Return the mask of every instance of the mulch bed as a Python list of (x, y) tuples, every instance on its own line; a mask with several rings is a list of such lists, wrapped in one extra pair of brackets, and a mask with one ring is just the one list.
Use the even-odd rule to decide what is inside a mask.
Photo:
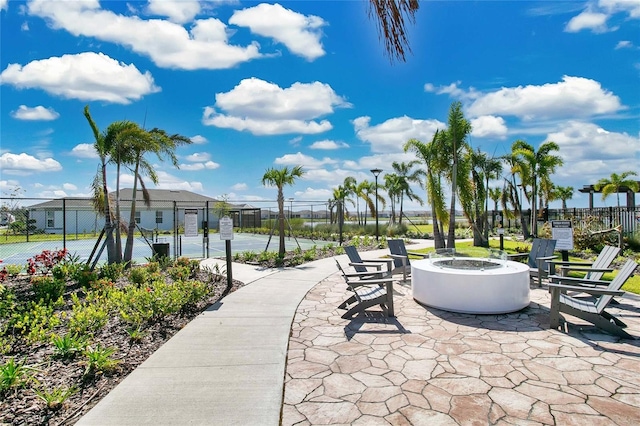
[[(61, 407), (54, 409), (47, 408), (46, 403), (36, 395), (31, 385), (24, 388), (13, 389), (0, 396), (0, 425), (59, 425), (75, 423), (124, 378), (170, 338), (210, 305), (244, 285), (238, 281), (233, 280), (231, 288), (227, 288), (227, 278), (220, 276), (208, 298), (188, 313), (172, 315), (144, 329), (144, 336), (139, 342), (132, 342), (123, 325), (118, 318), (111, 318), (107, 324), (92, 340), (93, 344), (117, 348), (114, 357), (120, 361), (115, 371), (108, 374), (97, 374), (86, 378), (83, 357), (79, 356), (72, 360), (58, 360), (53, 357), (54, 347), (50, 344), (15, 346), (12, 352), (0, 357), (0, 365), (12, 357), (17, 361), (25, 360), (25, 365), (36, 367), (34, 377), (42, 388), (51, 390), (57, 387), (77, 386), (77, 392), (68, 398)], [(19, 295), (27, 293), (31, 285), (28, 277), (9, 279), (3, 283), (7, 288), (11, 288)], [(56, 329), (56, 333), (63, 336), (67, 332), (62, 327)]]

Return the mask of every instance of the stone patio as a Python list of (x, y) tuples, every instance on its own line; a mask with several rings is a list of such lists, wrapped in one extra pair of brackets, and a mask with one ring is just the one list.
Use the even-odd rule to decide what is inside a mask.
[[(410, 282), (394, 284), (396, 318), (385, 318), (373, 309), (370, 314), (347, 321), (339, 316), (344, 312), (335, 308), (348, 296), (344, 282), (337, 273), (316, 285), (297, 308), (289, 342), (282, 419), (282, 425), (358, 424), (367, 425), (484, 425), (492, 424), (627, 425), (640, 425), (640, 340), (621, 340), (568, 315), (564, 330), (549, 330), (549, 294), (546, 288), (532, 288), (530, 306), (516, 313), (503, 315), (475, 315), (451, 313), (423, 306), (412, 300)], [(617, 306), (610, 305), (609, 311), (627, 323), (629, 333), (640, 338), (640, 300), (623, 298)]]

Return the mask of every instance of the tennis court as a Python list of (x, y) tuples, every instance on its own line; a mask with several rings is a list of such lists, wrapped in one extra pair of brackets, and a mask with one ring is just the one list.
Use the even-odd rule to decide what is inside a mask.
[[(40, 253), (44, 250), (59, 250), (66, 247), (71, 255), (77, 256), (84, 261), (88, 259), (96, 243), (96, 239), (66, 240), (65, 244), (62, 239), (54, 240), (5, 244), (0, 244), (0, 258), (4, 264), (11, 264), (26, 265), (28, 259)], [(157, 237), (156, 243), (169, 245), (169, 256), (183, 256), (192, 258), (225, 257), (225, 241), (219, 239), (219, 234), (212, 234), (207, 245), (202, 236), (190, 237), (178, 236), (177, 240), (174, 236)], [(234, 233), (233, 238), (230, 242), (232, 254), (248, 251), (261, 252), (266, 249), (269, 239), (269, 235)], [(145, 263), (153, 254), (152, 249), (143, 238), (135, 238), (132, 260), (137, 263)], [(285, 237), (285, 246), (287, 251), (295, 249), (299, 245), (302, 250), (310, 249), (315, 245), (319, 247), (332, 243), (330, 242), (290, 237)], [(273, 235), (268, 246), (268, 251), (278, 251), (278, 235)], [(100, 258), (100, 262), (106, 261), (106, 248)]]

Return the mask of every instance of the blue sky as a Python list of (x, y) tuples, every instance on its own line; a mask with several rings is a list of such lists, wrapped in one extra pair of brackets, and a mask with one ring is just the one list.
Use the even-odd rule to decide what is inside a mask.
[[(435, 130), (444, 128), (450, 103), (460, 100), (474, 129), (468, 142), (493, 156), (505, 155), (514, 140), (522, 138), (537, 148), (544, 140), (558, 142), (565, 165), (552, 177), (556, 184), (576, 188), (570, 207), (587, 207), (587, 198), (577, 190), (615, 172), (640, 171), (640, 0), (554, 1), (423, 1), (409, 32), (412, 51), (405, 63), (388, 61), (365, 1), (301, 1), (274, 3), (223, 1), (118, 1), (0, 0), (0, 189), (4, 195), (19, 186), (27, 197), (87, 196), (99, 162), (92, 149), (93, 135), (82, 113), (87, 104), (99, 128), (124, 119), (190, 137), (194, 144), (179, 148), (180, 170), (158, 162), (159, 188), (185, 190), (266, 207), (277, 192), (260, 184), (263, 173), (270, 167), (302, 165), (307, 174), (284, 193), (295, 200), (294, 210), (314, 200), (326, 201), (346, 176), (373, 181), (372, 167), (392, 172), (391, 162), (412, 160), (401, 148), (410, 137), (429, 142)], [(616, 205), (615, 196), (603, 202), (597, 196), (596, 205)], [(131, 186), (132, 175), (123, 173), (124, 186)], [(115, 173), (111, 170), (109, 185), (114, 189)]]

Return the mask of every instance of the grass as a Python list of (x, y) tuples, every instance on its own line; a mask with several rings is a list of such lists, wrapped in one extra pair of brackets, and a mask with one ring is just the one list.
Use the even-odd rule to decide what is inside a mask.
[[(530, 243), (520, 242), (507, 239), (503, 240), (504, 251), (511, 254), (521, 252), (525, 249), (530, 246)], [(637, 274), (628, 279), (622, 288), (625, 291), (636, 294), (640, 294), (640, 272), (635, 273)], [(473, 242), (469, 241), (465, 241), (463, 242), (456, 242), (456, 249), (464, 249), (468, 252), (474, 252)], [(617, 273), (617, 270), (612, 273), (605, 273), (603, 276), (603, 280), (611, 281)], [(499, 249), (499, 239), (490, 239), (490, 248)], [(586, 260), (578, 257), (569, 256), (569, 261), (579, 262)], [(580, 277), (585, 275), (578, 272), (570, 272), (568, 276), (576, 277)], [(428, 253), (434, 251), (433, 247), (428, 249), (414, 250), (412, 251)], [(481, 248), (474, 248), (482, 250)]]

